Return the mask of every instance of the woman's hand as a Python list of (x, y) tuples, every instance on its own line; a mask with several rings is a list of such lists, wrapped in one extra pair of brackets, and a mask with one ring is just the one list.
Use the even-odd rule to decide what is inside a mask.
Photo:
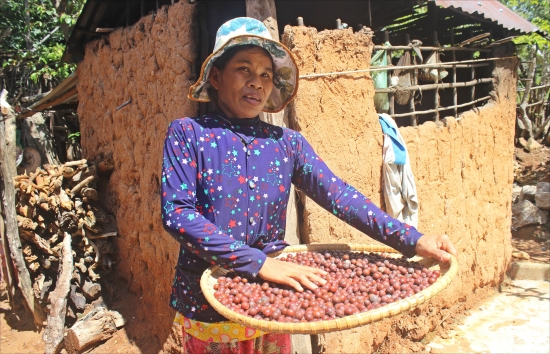
[(267, 257), (258, 275), (265, 280), (294, 287), (297, 291), (301, 292), (304, 290), (302, 285), (311, 290), (315, 290), (318, 286), (313, 283), (315, 282), (323, 285), (327, 282), (320, 276), (328, 273), (318, 268), (316, 268), (299, 265), (293, 263), (281, 261)]
[(457, 258), (457, 252), (452, 243), (450, 239), (447, 235), (423, 235), (418, 239), (415, 250), (418, 255), (425, 257), (429, 257), (437, 259), (443, 262), (447, 262), (450, 258), (450, 253)]

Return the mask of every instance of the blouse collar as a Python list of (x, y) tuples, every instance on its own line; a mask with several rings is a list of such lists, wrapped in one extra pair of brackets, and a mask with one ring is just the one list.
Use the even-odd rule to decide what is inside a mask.
[(260, 121), (259, 116), (257, 116), (253, 118), (228, 118), (224, 112), (220, 109), (219, 109), (214, 112), (214, 113), (217, 117), (221, 118), (221, 120), (231, 124), (231, 125), (236, 126), (252, 126), (256, 124)]

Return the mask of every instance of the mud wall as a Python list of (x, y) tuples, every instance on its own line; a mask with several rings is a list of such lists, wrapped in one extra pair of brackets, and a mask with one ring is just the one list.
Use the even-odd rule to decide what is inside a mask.
[[(357, 329), (318, 336), (320, 344), (326, 353), (342, 352), (354, 353), (378, 350), (385, 352), (422, 351), (424, 347), (421, 341), (428, 332), (445, 325), (482, 297), (490, 293), (503, 278), (511, 256), (511, 193), (513, 178), (513, 146), (515, 103), (515, 61), (499, 61), (495, 70), (496, 99), (479, 110), (465, 112), (458, 121), (451, 116), (439, 124), (428, 122), (416, 128), (408, 127), (399, 129), (408, 147), (420, 201), (419, 230), (426, 234), (448, 234), (459, 250), (460, 273), (446, 290), (434, 299), (410, 313)], [(367, 73), (302, 79), (299, 90), (290, 112), (291, 127), (302, 132), (318, 153), (334, 172), (369, 197), (379, 206), (383, 197), (381, 193), (382, 134), (373, 103), (374, 89), (372, 80)], [(318, 32), (311, 28), (286, 26), (283, 40), (296, 55), (301, 75), (369, 68), (372, 44), (370, 35), (344, 30)], [(375, 241), (353, 229), (306, 198), (301, 198), (303, 205), (301, 238), (312, 243), (345, 242), (371, 243)]]
[[(143, 352), (156, 352), (163, 344), (170, 330), (174, 313), (168, 306), (174, 267), (179, 247), (176, 241), (163, 231), (161, 221), (159, 188), (163, 141), (169, 122), (179, 117), (197, 115), (198, 105), (187, 99), (191, 70), (197, 51), (196, 14), (195, 7), (182, 0), (172, 6), (162, 8), (157, 14), (144, 17), (135, 25), (117, 30), (108, 36), (87, 45), (84, 59), (78, 67), (79, 116), (82, 134), (83, 156), (90, 160), (112, 159), (115, 167), (108, 182), (104, 183), (102, 199), (110, 212), (116, 215), (119, 234), (117, 241), (119, 256), (116, 271), (127, 281), (131, 292), (136, 294), (135, 314), (123, 314), (133, 324), (141, 324), (135, 332), (138, 338), (152, 337)], [(118, 106), (132, 99), (131, 103), (117, 110)]]

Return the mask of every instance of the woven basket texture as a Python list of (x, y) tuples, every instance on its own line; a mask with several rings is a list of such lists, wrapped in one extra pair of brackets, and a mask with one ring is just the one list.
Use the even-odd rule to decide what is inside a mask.
[[(306, 334), (318, 334), (349, 329), (361, 326), (394, 316), (413, 309), (431, 299), (447, 287), (457, 274), (458, 268), (457, 260), (452, 256), (448, 264), (416, 256), (411, 260), (418, 262), (425, 267), (431, 270), (440, 270), (441, 275), (435, 283), (416, 294), (409, 297), (373, 310), (332, 320), (312, 322), (288, 323), (260, 320), (236, 313), (223, 305), (214, 297), (214, 286), (217, 282), (217, 278), (225, 275), (229, 272), (217, 266), (209, 267), (201, 277), (201, 288), (207, 300), (215, 310), (231, 321), (266, 332), (273, 333)], [(402, 255), (392, 248), (382, 245), (354, 244), (310, 244), (304, 245), (289, 246), (280, 252), (270, 255), (270, 257), (277, 257), (285, 253), (335, 251), (368, 252), (385, 253), (390, 257), (398, 257)]]

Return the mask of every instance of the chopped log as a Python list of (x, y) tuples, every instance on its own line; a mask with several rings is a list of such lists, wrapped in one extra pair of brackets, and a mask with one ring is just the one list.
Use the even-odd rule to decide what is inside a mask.
[(85, 281), (82, 287), (82, 292), (83, 294), (88, 300), (92, 301), (98, 298), (101, 294), (101, 285), (98, 283), (94, 283), (89, 281)]
[(98, 235), (88, 234), (87, 237), (92, 240), (96, 239), (112, 237), (117, 236), (118, 233), (116, 232), (111, 232), (107, 233)]
[(70, 283), (73, 270), (73, 258), (71, 248), (72, 237), (69, 233), (65, 232), (63, 242), (62, 260), (59, 266), (59, 272), (55, 290), (50, 293), (49, 297), (51, 308), (48, 318), (46, 328), (43, 335), (43, 339), (45, 343), (45, 353), (50, 354), (57, 353), (64, 338), (63, 333), (67, 303), (67, 298), (70, 288)]
[[(65, 190), (61, 188), (60, 191), (59, 197), (60, 199), (60, 205), (65, 209), (71, 211), (74, 209), (74, 204), (70, 197), (65, 191)], [(71, 193), (71, 195), (75, 195), (73, 194)]]
[(41, 250), (49, 255), (52, 255), (59, 256), (58, 252), (57, 252), (50, 248), (50, 243), (44, 239), (34, 232), (25, 230), (21, 230), (21, 236), (26, 240), (38, 246), (40, 250)]
[(81, 159), (83, 160), (74, 161), (70, 161), (63, 164), (63, 166), (68, 167), (77, 166), (87, 164), (87, 160), (85, 159)]
[(68, 179), (73, 177), (75, 175), (76, 171), (71, 167), (67, 167), (67, 166), (63, 168), (63, 177)]
[[(16, 122), (14, 112), (4, 99), (7, 93), (4, 89), (0, 98), (0, 116), (2, 121), (0, 121), (0, 143), (1, 173), (4, 185), (3, 188), (4, 194), (2, 199), (5, 221), (6, 234), (10, 252), (10, 257), (14, 264), (17, 271), (18, 286), (21, 290), (24, 299), (23, 303), (28, 311), (34, 314), (34, 299), (30, 275), (22, 255), (15, 206), (15, 192), (14, 178), (16, 175)], [(15, 284), (7, 284), (10, 287)]]
[(98, 196), (98, 191), (92, 188), (86, 188), (88, 187), (84, 188), (83, 188), (80, 193), (81, 196), (86, 197), (93, 200), (97, 200)]
[(73, 284), (73, 285), (70, 286), (71, 291), (70, 294), (70, 298), (74, 305), (78, 310), (84, 310), (86, 304), (86, 300), (85, 296), (77, 292), (76, 293), (77, 286)]
[(36, 230), (36, 229), (38, 226), (38, 224), (31, 219), (17, 215), (16, 217), (19, 228), (22, 228), (26, 230)]
[(75, 268), (79, 269), (81, 273), (85, 273), (87, 272), (87, 268), (85, 264), (84, 265), (85, 261), (84, 258), (80, 258), (79, 261), (74, 264)]
[(72, 196), (75, 196), (81, 189), (89, 185), (95, 178), (95, 176), (89, 176), (81, 182), (76, 185), (70, 192), (71, 197)]
[(94, 271), (97, 265), (97, 263), (92, 264), (92, 266), (88, 267), (88, 274), (91, 280), (95, 282), (100, 279), (100, 275), (96, 274)]
[(109, 311), (103, 307), (96, 307), (96, 308), (76, 322), (67, 332), (67, 335), (65, 339), (65, 347), (69, 354), (75, 353), (79, 353), (96, 345), (112, 337), (112, 335), (117, 331), (117, 324), (121, 323), (121, 317), (119, 313), (114, 314), (117, 311)]

